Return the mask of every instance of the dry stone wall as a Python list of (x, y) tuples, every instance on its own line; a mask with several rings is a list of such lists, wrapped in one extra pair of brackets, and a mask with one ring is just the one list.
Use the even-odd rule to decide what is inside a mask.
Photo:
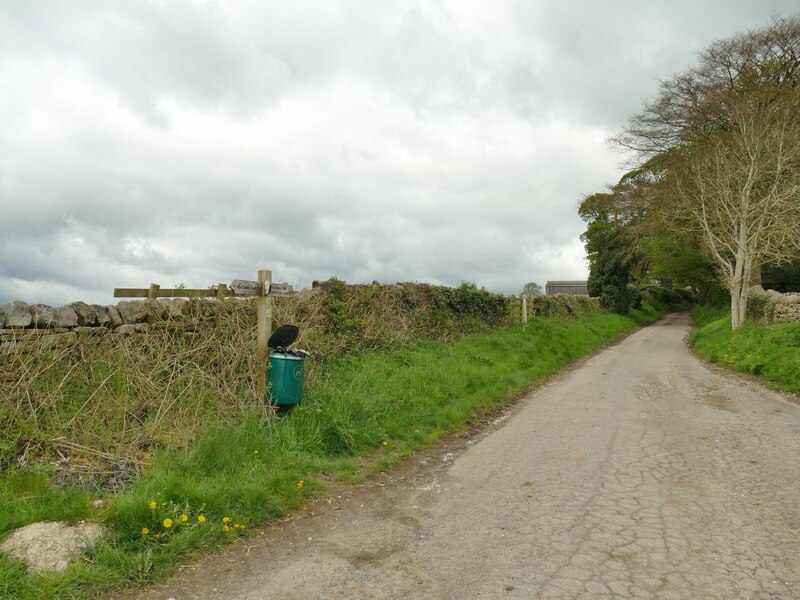
[(800, 294), (783, 294), (781, 298), (774, 303), (773, 318), (773, 322), (789, 322), (800, 323)]
[(214, 312), (214, 306), (219, 304), (212, 301), (192, 302), (184, 298), (122, 301), (115, 305), (103, 305), (75, 302), (59, 307), (15, 301), (0, 305), (0, 356), (16, 351), (24, 351), (28, 346), (45, 349), (78, 343), (78, 335), (107, 335), (126, 336), (139, 333), (146, 333), (153, 328), (166, 327), (180, 329), (189, 333), (195, 331), (199, 314), (206, 316)]
[(765, 290), (759, 286), (750, 287), (748, 305), (748, 317), (754, 319), (770, 322), (787, 323), (800, 323), (800, 293), (781, 293), (774, 290)]

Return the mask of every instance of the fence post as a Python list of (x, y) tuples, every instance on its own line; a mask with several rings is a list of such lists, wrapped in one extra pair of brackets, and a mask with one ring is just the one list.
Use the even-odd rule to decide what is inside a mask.
[(272, 315), (271, 298), (267, 297), (268, 291), (268, 287), (271, 282), (271, 271), (266, 269), (258, 270), (259, 293), (257, 297), (257, 332), (258, 354), (258, 372), (256, 377), (257, 385), (257, 392), (259, 399), (264, 399), (266, 392), (266, 374), (267, 344), (268, 340), (271, 335), (272, 323)]
[(219, 283), (217, 286), (217, 290), (216, 295), (217, 300), (222, 301), (225, 299), (227, 290), (227, 285), (223, 283)]
[(523, 295), (522, 298), (522, 321), (523, 323), (527, 323), (528, 318), (527, 307), (527, 296)]
[(151, 283), (147, 294), (147, 298), (150, 299), (157, 299), (160, 286), (156, 284)]

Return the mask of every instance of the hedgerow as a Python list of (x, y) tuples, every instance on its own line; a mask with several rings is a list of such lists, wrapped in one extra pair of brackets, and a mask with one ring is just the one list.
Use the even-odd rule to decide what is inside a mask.
[(552, 295), (537, 296), (532, 301), (535, 315), (550, 317), (575, 317), (602, 312), (603, 311), (598, 298), (591, 298), (587, 296), (568, 294), (558, 294)]

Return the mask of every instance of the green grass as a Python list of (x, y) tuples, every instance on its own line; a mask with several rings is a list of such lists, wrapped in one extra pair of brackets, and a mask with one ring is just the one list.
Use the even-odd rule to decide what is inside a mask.
[[(109, 508), (91, 508), (92, 493), (78, 490), (68, 491), (53, 489), (47, 470), (10, 470), (0, 479), (0, 534), (36, 520), (88, 519), (106, 524), (112, 534), (63, 575), (28, 576), (20, 566), (0, 557), (0, 598), (67, 598), (100, 596), (115, 588), (144, 586), (170, 573), (180, 562), (206, 548), (216, 547), (302, 505), (304, 497), (324, 489), (328, 481), (356, 481), (388, 466), (417, 449), (428, 446), (447, 433), (465, 429), (473, 419), (639, 324), (658, 317), (658, 309), (645, 309), (629, 318), (608, 314), (594, 314), (575, 319), (533, 319), (527, 325), (464, 337), (452, 343), (422, 342), (408, 348), (342, 356), (331, 361), (307, 390), (303, 403), (283, 419), (269, 416), (266, 411), (245, 413), (235, 425), (217, 423), (210, 417), (206, 430), (190, 449), (160, 450), (151, 468), (122, 494), (109, 498)], [(223, 516), (247, 528), (223, 532)], [(174, 521), (168, 530), (162, 524), (166, 517)], [(179, 521), (183, 513), (189, 518), (185, 524)], [(208, 520), (199, 524), (200, 515)]]
[(790, 391), (800, 391), (800, 324), (784, 323), (767, 324), (753, 321), (748, 321), (734, 332), (730, 327), (730, 312), (724, 309), (711, 309), (699, 307), (692, 312), (699, 327), (690, 336), (690, 341), (694, 350), (707, 359), (738, 371), (755, 375), (765, 380), (772, 388)]

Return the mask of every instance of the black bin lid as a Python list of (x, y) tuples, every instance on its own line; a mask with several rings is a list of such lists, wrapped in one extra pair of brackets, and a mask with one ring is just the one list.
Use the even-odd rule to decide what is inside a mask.
[(273, 332), (268, 341), (268, 347), (273, 348), (286, 348), (296, 341), (296, 340), (299, 335), (299, 328), (294, 325), (286, 324), (280, 326)]

